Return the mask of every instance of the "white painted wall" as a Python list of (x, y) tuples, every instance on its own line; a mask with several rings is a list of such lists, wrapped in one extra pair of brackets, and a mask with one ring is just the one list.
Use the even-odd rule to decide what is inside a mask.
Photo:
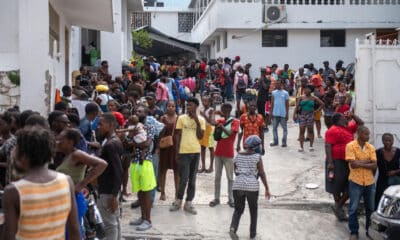
[[(400, 5), (286, 5), (287, 15), (287, 23), (271, 24), (267, 25), (262, 22), (262, 14), (263, 4), (259, 1), (250, 3), (234, 2), (230, 2), (219, 0), (214, 0), (208, 6), (206, 10), (194, 27), (192, 33), (192, 41), (203, 43), (213, 33), (218, 29), (249, 29), (256, 30), (262, 28), (277, 29), (275, 28), (294, 29), (317, 29), (326, 28), (333, 29), (344, 28), (348, 29), (381, 28), (397, 28), (400, 24)], [(321, 24), (316, 22), (322, 20)]]
[(400, 146), (400, 98), (398, 97), (400, 88), (400, 81), (395, 76), (400, 76), (400, 45), (396, 46), (379, 46), (367, 41), (356, 47), (357, 57), (355, 77), (356, 75), (356, 112), (365, 122), (370, 129), (371, 133), (370, 141), (377, 147), (381, 147), (382, 143), (381, 138), (383, 133), (388, 132), (394, 134), (395, 138), (394, 146)]
[(167, 35), (178, 39), (184, 41), (191, 41), (191, 34), (189, 33), (178, 32), (178, 12), (176, 11), (157, 11), (151, 13), (151, 23), (152, 27), (158, 30)]
[(100, 46), (101, 56), (101, 60), (107, 60), (109, 64), (109, 71), (113, 78), (121, 75), (121, 69), (123, 57), (123, 38), (121, 18), (121, 13), (122, 9), (121, 0), (113, 0), (112, 3), (114, 16), (113, 14), (114, 26), (114, 32), (107, 32), (101, 31), (100, 34), (101, 42)]
[(71, 29), (71, 41), (70, 50), (71, 48), (70, 55), (70, 73), (71, 75), (73, 70), (79, 70), (81, 63), (81, 28), (76, 26), (72, 26)]
[(46, 98), (45, 89), (45, 74), (49, 67), (48, 57), (49, 41), (49, 19), (48, 0), (38, 0), (34, 1), (28, 0), (20, 0), (18, 13), (19, 19), (19, 40), (19, 56), (21, 80), (21, 85), (20, 89), (21, 93), (21, 101), (20, 106), (21, 110), (32, 109), (46, 115), (48, 111), (46, 107), (44, 100)]
[(19, 65), (18, 50), (19, 46), (18, 41), (18, 31), (19, 27), (18, 10), (18, 1), (12, 1), (0, 0), (0, 56), (0, 71), (6, 71), (19, 69)]
[[(253, 76), (258, 76), (260, 67), (264, 67), (271, 64), (276, 63), (281, 67), (286, 63), (290, 64), (290, 68), (298, 68), (306, 63), (313, 62), (316, 67), (322, 67), (322, 62), (328, 59), (332, 68), (339, 58), (344, 61), (345, 65), (355, 61), (355, 39), (364, 37), (366, 33), (373, 32), (373, 29), (368, 29), (356, 30), (350, 29), (346, 30), (346, 47), (320, 47), (320, 30), (308, 29), (310, 30), (288, 30), (288, 47), (262, 47), (261, 31), (245, 30), (228, 30), (228, 46), (225, 50), (223, 47), (223, 33), (216, 33), (213, 37), (211, 43), (211, 58), (226, 57), (233, 57), (240, 54), (242, 63), (252, 63), (253, 66), (251, 71)], [(216, 47), (212, 43), (218, 34), (220, 36), (221, 48), (220, 52), (216, 52)], [(240, 39), (232, 39), (233, 35), (241, 37)]]

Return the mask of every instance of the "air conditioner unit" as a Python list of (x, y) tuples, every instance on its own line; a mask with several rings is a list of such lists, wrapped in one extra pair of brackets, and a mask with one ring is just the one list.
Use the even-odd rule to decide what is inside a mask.
[(263, 22), (266, 23), (278, 23), (283, 22), (287, 20), (287, 16), (286, 7), (285, 5), (273, 5), (265, 4), (263, 10)]

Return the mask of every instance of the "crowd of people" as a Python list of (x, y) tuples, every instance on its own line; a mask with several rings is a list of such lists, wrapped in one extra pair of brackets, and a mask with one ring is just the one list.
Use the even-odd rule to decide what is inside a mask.
[[(208, 206), (214, 207), (220, 204), (221, 176), (224, 167), (228, 181), (228, 205), (234, 209), (229, 232), (232, 238), (237, 238), (236, 232), (247, 199), (251, 215), (250, 239), (256, 236), (259, 177), (265, 188), (265, 197), (270, 198), (270, 193), (261, 158), (266, 152), (264, 136), (272, 121), (273, 137), (270, 147), (279, 146), (278, 126), (283, 127), (282, 148), (287, 147), (287, 126), (290, 104), (294, 104), (293, 119), (299, 126), (299, 152), (304, 152), (304, 142), (310, 142), (309, 151), (314, 151), (314, 125), (321, 139), (321, 118), (323, 114), (326, 127), (326, 190), (334, 195), (335, 205), (333, 209), (339, 220), (345, 220), (344, 204), (350, 196), (349, 225), (352, 235), (358, 235), (357, 210), (360, 197), (364, 196), (367, 218), (375, 207), (374, 198), (378, 200), (387, 185), (398, 183), (400, 150), (393, 147), (393, 135), (385, 134), (383, 138), (384, 148), (376, 151), (368, 142), (369, 131), (354, 113), (355, 106), (354, 81), (351, 74), (345, 73), (342, 61), (338, 61), (334, 70), (329, 67), (329, 62), (323, 62), (324, 68), (317, 70), (311, 62), (294, 71), (286, 63), (281, 70), (276, 63), (261, 69), (260, 76), (251, 76), (251, 64), (242, 64), (239, 56), (224, 59), (191, 61), (180, 60), (159, 62), (152, 56), (123, 65), (121, 76), (113, 76), (109, 73), (107, 61), (103, 61), (98, 69), (93, 72), (83, 65), (72, 86), (64, 86), (53, 111), (47, 117), (28, 109), (20, 113), (18, 108), (9, 109), (0, 116), (0, 183), (4, 190), (3, 205), (5, 216), (5, 236), (38, 239), (43, 236), (58, 238), (67, 232), (68, 239), (83, 239), (87, 236), (82, 220), (88, 208), (84, 194), (88, 184), (98, 192), (97, 205), (105, 225), (106, 239), (121, 239), (119, 201), (127, 201), (132, 194), (128, 187), (128, 180), (138, 199), (131, 204), (132, 208), (140, 207), (142, 215), (130, 222), (139, 232), (152, 228), (151, 211), (156, 192), (160, 191), (160, 200), (166, 201), (168, 197), (165, 190), (167, 171), (173, 169), (175, 192), (170, 211), (175, 212), (181, 209), (192, 214), (198, 214), (193, 202), (196, 191), (196, 177), (198, 173), (215, 173), (214, 197)], [(208, 89), (212, 83), (220, 90), (224, 102), (218, 108)], [(373, 174), (377, 165), (380, 171), (375, 197)], [(207, 168), (206, 154), (208, 148), (210, 160)], [(353, 141), (356, 130), (359, 136)]]

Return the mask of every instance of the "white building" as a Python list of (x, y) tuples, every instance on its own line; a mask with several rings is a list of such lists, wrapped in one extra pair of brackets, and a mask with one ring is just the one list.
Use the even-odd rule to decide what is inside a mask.
[[(127, 26), (128, 18), (128, 9), (139, 11), (143, 9), (143, 0), (70, 0), (66, 1), (56, 0), (0, 0), (0, 64), (0, 111), (14, 105), (19, 105), (22, 110), (32, 109), (46, 115), (52, 108), (54, 104), (55, 88), (61, 89), (63, 85), (71, 85), (71, 71), (79, 69), (81, 62), (82, 31), (80, 27), (88, 29), (101, 30), (100, 37), (100, 45), (103, 59), (119, 63), (114, 66), (110, 64), (111, 73), (121, 73), (121, 60), (128, 56), (129, 51), (128, 37), (130, 37), (130, 30)], [(10, 84), (5, 72), (19, 69), (20, 75), (20, 87)]]
[(395, 29), (400, 27), (400, 1), (396, 0), (262, 0), (192, 0), (189, 7), (194, 8), (195, 14), (194, 19), (195, 23), (191, 33), (192, 41), (201, 43), (204, 48), (203, 55), (213, 58), (240, 55), (243, 63), (252, 63), (254, 74), (259, 68), (276, 62), (280, 67), (287, 62), (293, 69), (308, 63), (313, 62), (316, 67), (321, 66), (324, 60), (330, 61), (332, 68), (339, 58), (346, 63), (354, 62), (355, 58), (355, 38), (363, 39), (367, 33), (375, 32), (378, 38), (398, 38), (398, 34)]

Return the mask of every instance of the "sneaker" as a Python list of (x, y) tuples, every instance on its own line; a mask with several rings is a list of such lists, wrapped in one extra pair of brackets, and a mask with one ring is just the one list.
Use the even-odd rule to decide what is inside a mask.
[(278, 143), (270, 143), (270, 145), (271, 147), (278, 146)]
[(304, 149), (303, 148), (299, 148), (298, 151), (299, 152), (304, 152)]
[(144, 231), (149, 229), (153, 226), (152, 225), (149, 221), (145, 220), (144, 220), (141, 225), (140, 225), (136, 227), (136, 231)]
[(233, 201), (228, 201), (227, 203), (231, 208), (235, 208), (233, 207), (235, 206)]
[(310, 147), (309, 150), (310, 152), (314, 152), (314, 148), (312, 147)]
[(185, 211), (194, 215), (198, 214), (197, 213), (196, 209), (194, 207), (191, 203), (192, 202), (189, 201), (185, 202), (184, 209), (184, 211)]
[(238, 240), (239, 239), (238, 235), (237, 235), (235, 230), (232, 228), (231, 228), (229, 232), (229, 234), (232, 240)]
[(287, 144), (282, 144), (281, 147), (286, 148), (287, 146)]
[(129, 222), (129, 225), (138, 226), (142, 224), (144, 220), (141, 218), (139, 218), (135, 220)]
[(180, 210), (181, 206), (182, 200), (177, 200), (173, 202), (172, 205), (169, 210), (172, 212)]
[(131, 204), (131, 208), (134, 209), (140, 207), (140, 205), (139, 200), (137, 200), (132, 203)]
[(220, 200), (219, 199), (215, 199), (209, 203), (210, 208), (211, 207), (214, 207), (220, 204)]

